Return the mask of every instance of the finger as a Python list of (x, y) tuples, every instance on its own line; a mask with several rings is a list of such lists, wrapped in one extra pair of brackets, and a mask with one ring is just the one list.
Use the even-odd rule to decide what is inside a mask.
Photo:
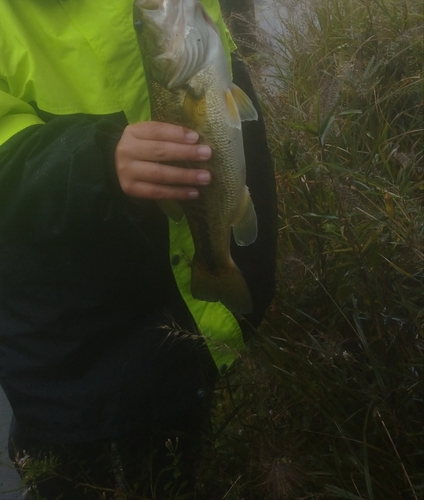
[(211, 179), (211, 175), (209, 171), (205, 169), (192, 169), (142, 161), (134, 164), (133, 171), (133, 182), (141, 182), (172, 186), (185, 186), (206, 185), (210, 183)]
[(147, 140), (182, 143), (181, 144), (187, 143), (192, 144), (197, 142), (199, 138), (198, 133), (194, 131), (181, 126), (160, 122), (151, 121), (149, 122), (141, 122), (133, 124), (130, 129), (133, 136), (142, 140)]
[(212, 155), (212, 152), (210, 147), (204, 144), (197, 145), (183, 144), (179, 143), (154, 140), (145, 140), (144, 139), (139, 151), (134, 150), (134, 154), (139, 157), (139, 160), (155, 162), (184, 161), (204, 161), (210, 159)]

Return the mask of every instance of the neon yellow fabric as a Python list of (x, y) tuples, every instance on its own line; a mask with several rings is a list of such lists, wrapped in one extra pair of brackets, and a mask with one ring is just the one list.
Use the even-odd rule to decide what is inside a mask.
[[(0, 144), (28, 126), (42, 122), (29, 103), (35, 102), (41, 110), (58, 115), (81, 113), (101, 115), (124, 111), (129, 123), (151, 119), (146, 83), (133, 24), (132, 11), (133, 0), (110, 0), (103, 2), (88, 0), (0, 0)], [(194, 300), (190, 293), (190, 260), (193, 254), (193, 244), (187, 224), (183, 222), (178, 225), (170, 222), (171, 257), (181, 256), (180, 264), (173, 267), (179, 289), (207, 342), (218, 368), (230, 364), (243, 344), (241, 331), (233, 315), (222, 305)], [(218, 0), (201, 0), (206, 9), (219, 28), (228, 55), (234, 47), (221, 17)]]
[[(148, 98), (140, 56), (133, 27), (132, 10), (132, 0), (110, 0), (101, 3), (88, 0), (51, 0), (47, 2), (38, 0), (14, 1), (2, 0), (0, 4), (0, 145), (19, 130), (39, 121), (22, 116), (22, 121), (16, 119), (12, 129), (1, 119), (11, 114), (28, 114), (27, 106), (21, 102), (11, 103), (9, 93), (25, 103), (36, 102), (40, 109), (56, 114), (86, 113), (91, 114), (107, 114), (124, 110), (130, 123), (149, 119), (150, 115)], [(217, 0), (205, 0), (204, 5), (227, 41), (229, 37), (221, 18)], [(234, 47), (226, 43), (227, 54)], [(35, 115), (31, 109), (29, 114)]]

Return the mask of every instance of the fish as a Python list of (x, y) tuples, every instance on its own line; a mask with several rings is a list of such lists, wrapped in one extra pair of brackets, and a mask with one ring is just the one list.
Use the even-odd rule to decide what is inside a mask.
[(209, 302), (220, 302), (231, 312), (245, 314), (253, 310), (252, 297), (246, 281), (231, 255), (231, 234), (238, 245), (245, 246), (252, 244), (257, 238), (258, 228), (256, 212), (246, 182), (246, 172), (241, 121), (258, 119), (257, 112), (249, 97), (232, 81), (228, 60), (216, 25), (198, 0), (134, 0), (134, 21), (149, 93), (152, 120), (179, 125), (196, 131), (199, 135), (199, 144), (206, 144), (212, 148), (212, 158), (206, 162), (175, 162), (177, 166), (209, 169), (212, 179), (209, 185), (199, 187), (199, 196), (196, 200), (178, 201), (160, 200), (159, 204), (165, 214), (178, 222), (185, 216), (190, 229), (194, 245), (194, 253), (191, 265), (191, 293), (194, 298)]

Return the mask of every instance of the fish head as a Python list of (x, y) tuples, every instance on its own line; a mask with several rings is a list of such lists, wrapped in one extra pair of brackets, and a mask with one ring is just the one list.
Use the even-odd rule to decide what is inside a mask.
[(137, 30), (137, 36), (144, 63), (146, 73), (167, 88), (171, 88), (185, 85), (194, 75), (213, 61), (220, 43), (218, 30), (198, 0), (134, 0), (134, 19)]

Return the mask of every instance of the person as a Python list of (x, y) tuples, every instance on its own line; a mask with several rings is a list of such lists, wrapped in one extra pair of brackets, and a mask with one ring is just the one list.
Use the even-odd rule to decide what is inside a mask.
[[(168, 220), (155, 203), (161, 199), (185, 200), (199, 197), (199, 187), (212, 182), (208, 169), (171, 166), (176, 160), (206, 162), (214, 152), (207, 146), (199, 144), (196, 132), (175, 125), (150, 121), (148, 94), (132, 19), (132, 0), (97, 2), (86, 0), (0, 0), (0, 348), (0, 381), (14, 412), (9, 441), (9, 454), (30, 489), (33, 498), (56, 499), (108, 498), (118, 491), (150, 498), (191, 498), (195, 493), (195, 468), (200, 450), (200, 437), (210, 419), (210, 403), (217, 377), (231, 365), (243, 345), (242, 322), (257, 326), (263, 318), (274, 292), (276, 213), (274, 177), (262, 119), (243, 124), (248, 186), (257, 211), (259, 232), (256, 242), (248, 247), (232, 246), (232, 255), (246, 278), (255, 305), (251, 314), (236, 317), (221, 304), (194, 300), (189, 292), (191, 241), (187, 226)], [(260, 108), (244, 63), (232, 55), (234, 80)], [(228, 54), (234, 48), (224, 25), (217, 0), (204, 0), (204, 6), (219, 28)]]

